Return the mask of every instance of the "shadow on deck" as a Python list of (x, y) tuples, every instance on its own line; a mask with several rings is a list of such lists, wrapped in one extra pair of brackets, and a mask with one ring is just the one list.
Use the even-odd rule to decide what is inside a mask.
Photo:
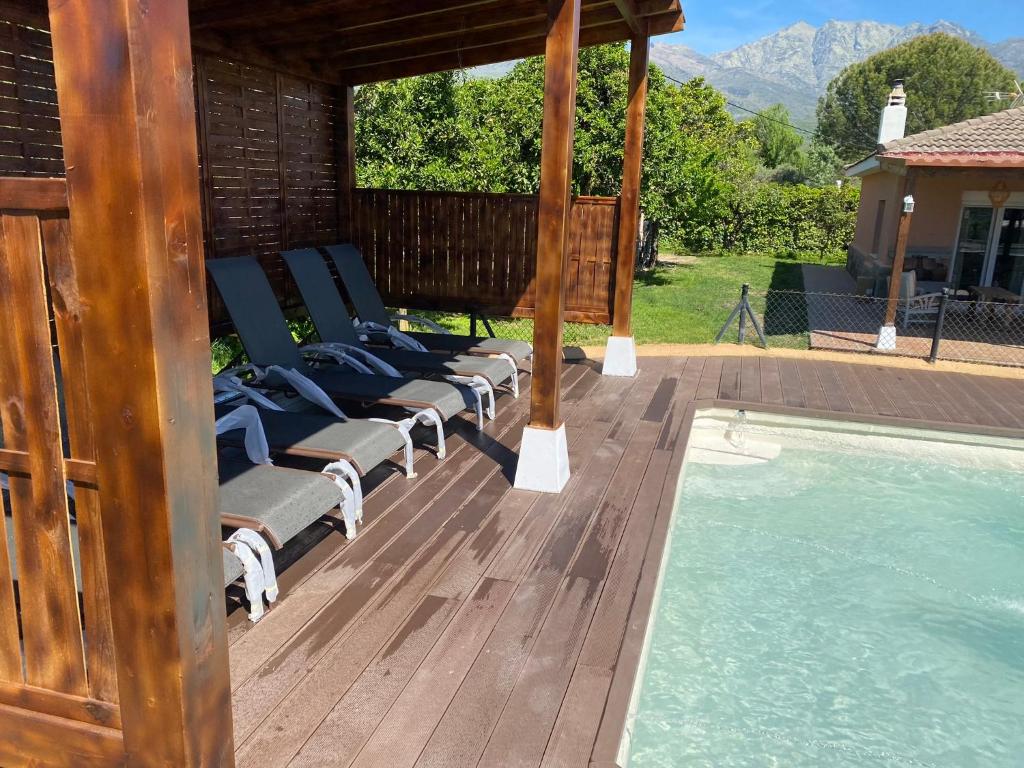
[(231, 664), (238, 766), (342, 766), (587, 765), (596, 748), (605, 756), (615, 749), (618, 716), (632, 673), (615, 676), (626, 631), (637, 594), (660, 500), (676, 486), (671, 466), (682, 455), (681, 422), (691, 400), (723, 399), (846, 413), (1024, 428), (1024, 381), (853, 364), (751, 357), (747, 358), (644, 358), (637, 379), (602, 379), (593, 361), (566, 365), (562, 385), (573, 475), (565, 491), (555, 497), (510, 488), (517, 446), (528, 415), (528, 397), (502, 399), (499, 417), (481, 434), (463, 423), (449, 439), (450, 456), (443, 462), (420, 456), (420, 477), (410, 482), (395, 473), (373, 477), (365, 509), (366, 526), (352, 543), (328, 527), (307, 539), (282, 574), (282, 599), (258, 625), (248, 626), (241, 609), (232, 613)]

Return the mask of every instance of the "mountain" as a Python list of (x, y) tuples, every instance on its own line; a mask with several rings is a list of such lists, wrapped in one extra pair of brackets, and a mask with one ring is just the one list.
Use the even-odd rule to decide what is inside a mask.
[(748, 110), (758, 111), (777, 103), (786, 104), (794, 124), (809, 129), (814, 127), (818, 94), (810, 89), (797, 87), (762, 77), (740, 66), (723, 66), (710, 57), (704, 56), (683, 45), (662, 44), (652, 41), (651, 60), (658, 65), (669, 78), (683, 82), (696, 77), (702, 77), (719, 90), (733, 103), (729, 108), (737, 117), (749, 117), (750, 113), (739, 107), (744, 107)]
[(797, 82), (812, 86), (819, 93), (823, 92), (829, 82), (846, 67), (876, 53), (922, 35), (943, 32), (963, 39), (975, 45), (986, 46), (986, 42), (973, 32), (958, 25), (943, 21), (931, 25), (913, 24), (904, 27), (871, 21), (830, 21), (817, 28), (801, 21), (773, 34), (737, 48), (710, 57), (719, 65), (758, 73), (763, 78), (786, 84)]
[(1018, 73), (1018, 75), (1024, 80), (1024, 38), (1013, 38), (991, 46), (991, 50), (994, 56), (1006, 66)]
[[(651, 59), (671, 78), (682, 81), (701, 76), (725, 94), (731, 104), (730, 109), (737, 117), (750, 116), (740, 107), (756, 111), (779, 102), (787, 107), (795, 124), (806, 129), (814, 127), (817, 102), (831, 80), (849, 65), (918, 36), (943, 32), (988, 49), (998, 60), (1024, 78), (1024, 38), (1012, 38), (992, 45), (973, 31), (942, 19), (932, 24), (917, 23), (901, 26), (871, 21), (832, 21), (817, 27), (802, 21), (732, 50), (705, 56), (684, 45), (652, 42)], [(478, 77), (497, 77), (507, 72), (515, 62), (479, 67), (472, 74)]]
[[(1024, 38), (1010, 39), (992, 46), (972, 30), (941, 20), (933, 24), (892, 25), (873, 21), (830, 21), (819, 27), (800, 22), (738, 48), (705, 57), (684, 45), (653, 43), (651, 57), (671, 77), (682, 80), (700, 76), (724, 93), (731, 102), (757, 111), (775, 103), (782, 103), (788, 108), (796, 125), (813, 128), (817, 101), (831, 80), (849, 65), (918, 36), (943, 32), (988, 49), (1005, 65), (1024, 77)], [(738, 117), (747, 114), (733, 106), (732, 110)]]

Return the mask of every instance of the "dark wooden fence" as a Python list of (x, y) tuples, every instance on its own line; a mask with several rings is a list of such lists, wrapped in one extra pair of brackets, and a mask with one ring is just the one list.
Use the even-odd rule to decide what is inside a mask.
[[(465, 312), (480, 311), (495, 315), (522, 317), (533, 316), (538, 197), (530, 195), (357, 189), (353, 201), (353, 240), (360, 249), (387, 303), (397, 307)], [(574, 199), (566, 295), (566, 320), (605, 324), (611, 321), (614, 267), (619, 211), (618, 198), (582, 197)]]

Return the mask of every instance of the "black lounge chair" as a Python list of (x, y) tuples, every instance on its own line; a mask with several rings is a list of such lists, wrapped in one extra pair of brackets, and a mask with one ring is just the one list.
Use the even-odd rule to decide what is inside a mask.
[(366, 369), (346, 354), (320, 353), (344, 365), (311, 365), (295, 343), (265, 274), (256, 261), (248, 256), (207, 260), (206, 265), (221, 295), (251, 363), (248, 370), (262, 387), (285, 390), (293, 389), (312, 401), (325, 406), (324, 399), (399, 406), (415, 412), (415, 418), (434, 425), (442, 435), (440, 422), (468, 409), (476, 411), (478, 428), (483, 428), (483, 388), (444, 381), (432, 381), (353, 372)]
[[(291, 272), (321, 341), (329, 345), (339, 346), (373, 369), (385, 372), (392, 370), (441, 376), (484, 377), (492, 390), (507, 381), (514, 396), (518, 397), (518, 365), (507, 355), (488, 357), (469, 355), (443, 354), (405, 349), (367, 349), (360, 340), (346, 306), (336, 286), (322, 255), (314, 247), (283, 252), (282, 256)], [(309, 351), (316, 351), (317, 346), (309, 346)]]
[[(352, 243), (327, 246), (326, 251), (337, 267), (339, 274), (354, 305), (363, 330), (371, 335), (372, 340), (442, 353), (457, 353), (488, 356), (507, 356), (517, 365), (532, 356), (533, 351), (531, 345), (523, 341), (495, 338), (455, 335), (432, 321), (416, 315), (390, 315), (369, 273), (358, 249)], [(405, 320), (431, 328), (432, 332), (398, 332), (392, 323), (396, 320)], [(408, 344), (404, 339), (415, 343), (418, 347)]]

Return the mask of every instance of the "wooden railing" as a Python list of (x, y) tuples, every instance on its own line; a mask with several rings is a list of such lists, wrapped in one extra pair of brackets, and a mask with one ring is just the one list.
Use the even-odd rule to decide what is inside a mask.
[[(86, 384), (83, 339), (79, 323), (79, 295), (69, 235), (65, 181), (53, 178), (0, 178), (0, 424), (0, 471), (9, 476), (9, 504), (0, 520), (0, 765), (14, 765), (41, 753), (53, 757), (53, 764), (113, 764), (122, 759), (123, 751), (115, 656), (91, 420)], [(68, 484), (74, 489), (74, 504), (69, 504)], [(51, 338), (51, 320), (56, 332), (56, 349)], [(13, 539), (13, 561), (8, 546), (9, 536)]]
[[(356, 189), (353, 198), (353, 240), (360, 249), (386, 301), (396, 307), (464, 312), (479, 311), (495, 315), (526, 317), (533, 316), (538, 202), (536, 196), (505, 194)], [(572, 212), (569, 263), (566, 278), (565, 320), (609, 324), (612, 319), (613, 284), (619, 210), (618, 198), (576, 197)]]

